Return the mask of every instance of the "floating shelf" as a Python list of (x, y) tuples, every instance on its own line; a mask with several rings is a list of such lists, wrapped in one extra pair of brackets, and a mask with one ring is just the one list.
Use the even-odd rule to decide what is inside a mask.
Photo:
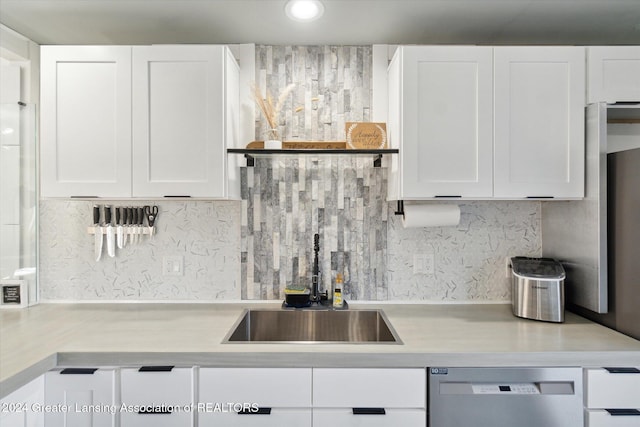
[(360, 157), (372, 157), (374, 167), (380, 167), (383, 154), (395, 154), (399, 153), (399, 149), (238, 149), (232, 148), (227, 150), (228, 154), (242, 154), (247, 160), (247, 166), (254, 166), (254, 159), (259, 158), (280, 158), (289, 157), (312, 156), (337, 156)]

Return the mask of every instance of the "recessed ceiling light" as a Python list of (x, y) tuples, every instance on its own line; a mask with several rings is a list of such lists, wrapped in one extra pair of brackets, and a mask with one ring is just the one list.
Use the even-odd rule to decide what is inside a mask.
[(321, 17), (324, 11), (324, 5), (318, 0), (289, 0), (285, 7), (285, 12), (289, 18), (298, 21), (307, 22), (315, 20)]

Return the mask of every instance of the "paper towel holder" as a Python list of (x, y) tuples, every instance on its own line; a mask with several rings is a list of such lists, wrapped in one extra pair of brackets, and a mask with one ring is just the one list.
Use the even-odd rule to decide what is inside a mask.
[(397, 208), (395, 212), (393, 213), (396, 215), (400, 215), (404, 216), (404, 201), (402, 200), (398, 200), (397, 203)]

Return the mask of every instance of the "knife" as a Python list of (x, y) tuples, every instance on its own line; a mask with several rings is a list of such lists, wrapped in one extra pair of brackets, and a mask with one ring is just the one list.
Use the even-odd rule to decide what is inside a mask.
[(117, 245), (120, 250), (124, 247), (123, 225), (123, 222), (122, 207), (116, 207), (115, 210), (116, 214), (117, 234)]
[(143, 207), (139, 207), (137, 208), (138, 216), (137, 239), (137, 243), (141, 240), (143, 232), (144, 216), (144, 211)]
[(100, 225), (100, 205), (93, 205), (93, 213), (94, 229), (95, 235), (94, 246), (95, 260), (99, 261), (101, 257), (103, 240), (102, 229)]
[(128, 208), (126, 207), (122, 207), (123, 219), (123, 235), (124, 233), (123, 240), (123, 246), (126, 246), (128, 237), (128, 225), (129, 217)]
[(104, 210), (105, 216), (105, 220), (107, 239), (107, 250), (109, 257), (115, 257), (115, 232), (114, 228), (111, 222), (112, 216), (111, 205), (105, 205)]
[(137, 209), (134, 207), (130, 207), (132, 208), (129, 208), (132, 215), (130, 216), (131, 224), (130, 235), (132, 244), (138, 243), (136, 241), (136, 235), (137, 213)]
[(131, 230), (132, 216), (132, 212), (130, 207), (126, 207), (125, 209), (126, 221), (126, 228), (125, 233), (128, 237), (127, 240), (128, 240), (128, 244), (132, 244), (133, 240), (131, 234)]

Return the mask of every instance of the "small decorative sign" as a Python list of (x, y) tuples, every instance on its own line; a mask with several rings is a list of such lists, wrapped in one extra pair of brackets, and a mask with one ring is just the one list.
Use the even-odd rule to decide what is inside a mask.
[(25, 307), (28, 305), (27, 282), (23, 280), (2, 280), (0, 283), (0, 307), (4, 308), (13, 307)]
[(348, 122), (345, 124), (346, 140), (346, 148), (351, 149), (384, 149), (388, 148), (387, 143), (388, 142), (386, 128), (386, 123), (358, 122)]

